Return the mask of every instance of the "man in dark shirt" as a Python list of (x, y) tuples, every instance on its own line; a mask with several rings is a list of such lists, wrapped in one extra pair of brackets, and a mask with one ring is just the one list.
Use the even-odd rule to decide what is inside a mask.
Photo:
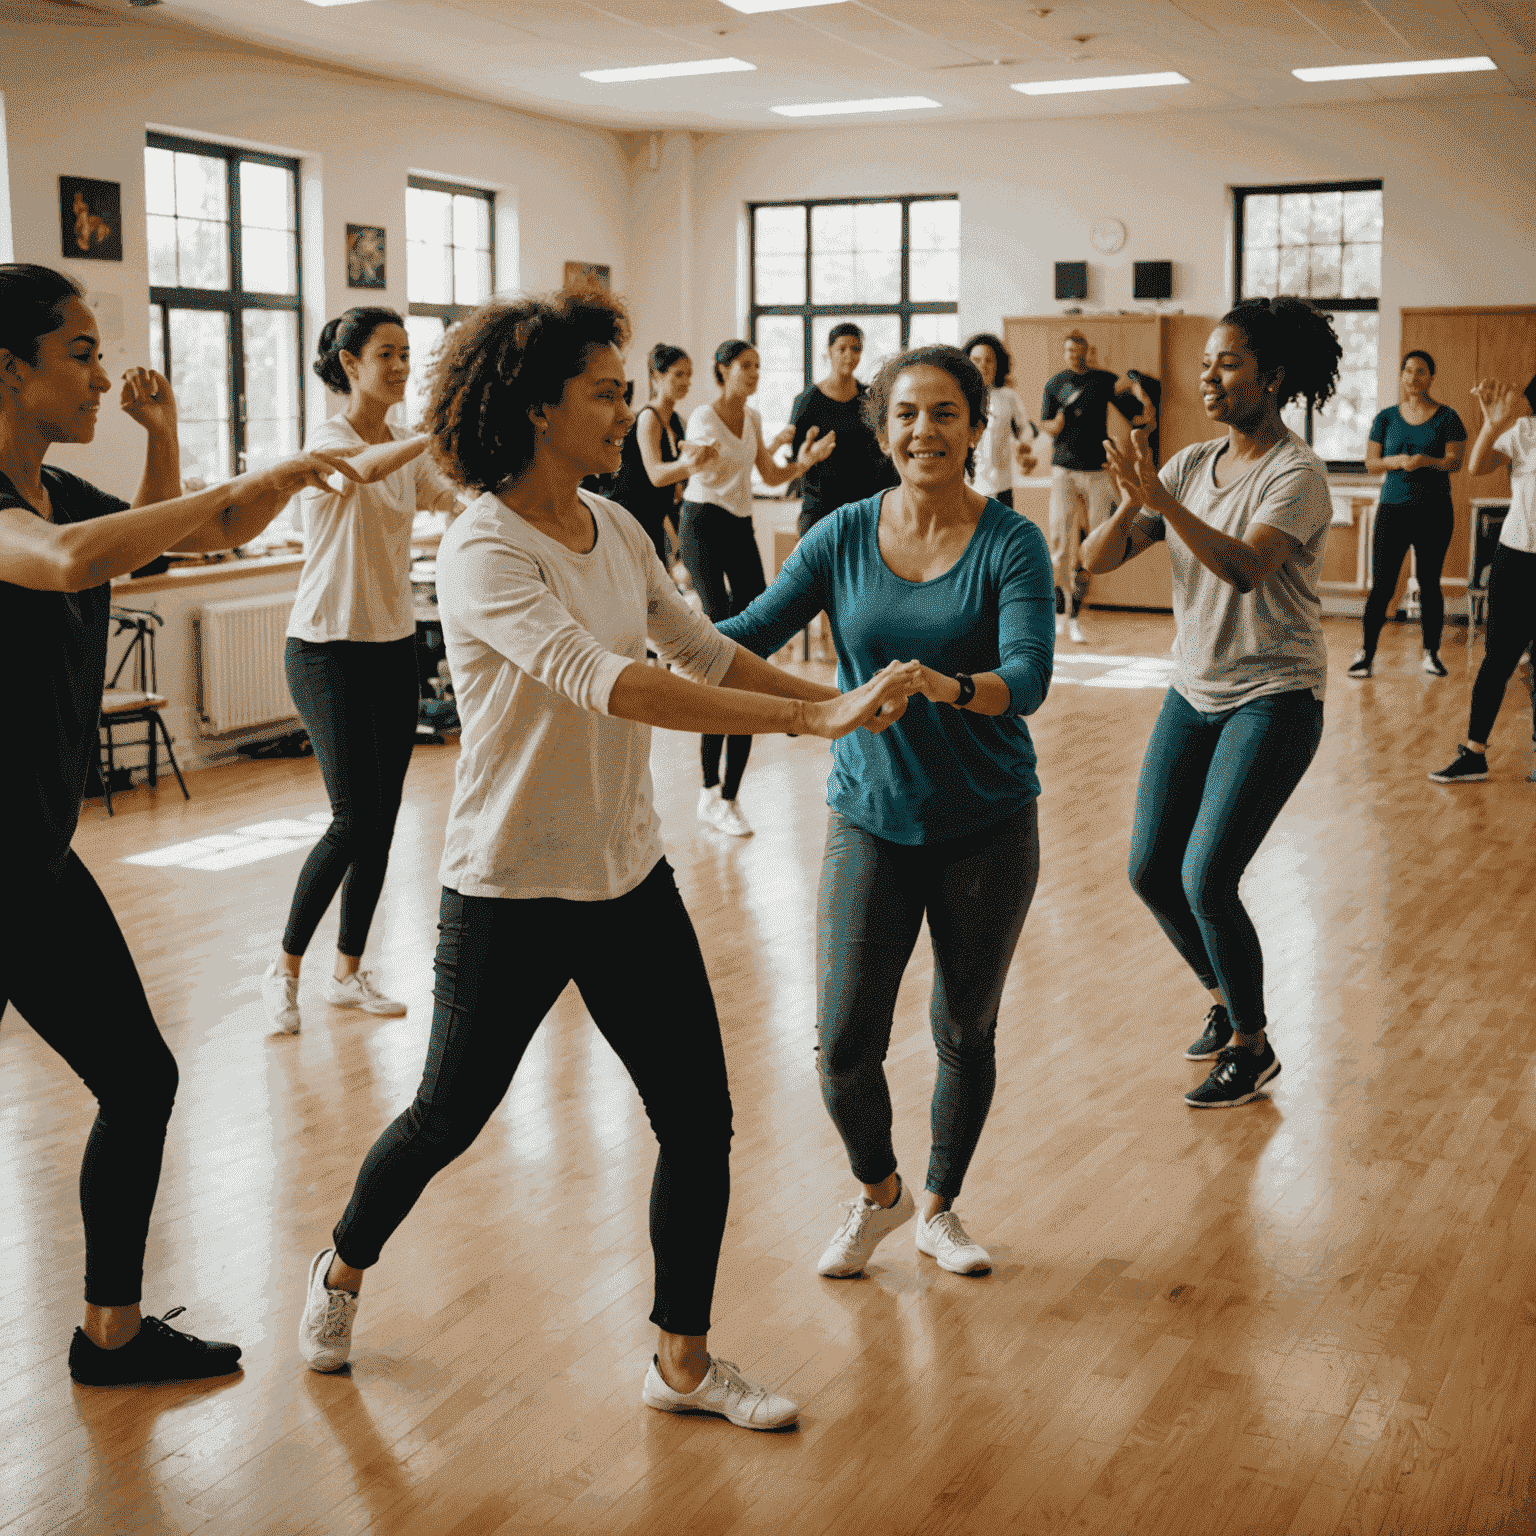
[[(1106, 470), (1103, 443), (1108, 431), (1108, 408), (1114, 406), (1128, 420), (1149, 428), (1155, 425), (1155, 412), (1112, 372), (1088, 367), (1089, 343), (1081, 333), (1073, 332), (1064, 339), (1065, 368), (1045, 383), (1040, 430), (1054, 439), (1049, 537), (1055, 581), (1064, 608), (1074, 583), (1081, 527), (1085, 517), (1091, 532), (1110, 517), (1113, 503), (1113, 480)], [(1085, 641), (1074, 608), (1068, 623), (1072, 641)]]

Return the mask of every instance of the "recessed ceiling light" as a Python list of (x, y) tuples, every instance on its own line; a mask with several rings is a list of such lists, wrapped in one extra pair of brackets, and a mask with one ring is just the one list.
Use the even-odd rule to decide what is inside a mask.
[(326, 7), (366, 3), (366, 0), (306, 0), (309, 4), (321, 7)]
[(729, 7), (741, 13), (752, 14), (815, 7), (845, 2), (843, 0), (721, 0)]
[(1015, 83), (1010, 88), (1027, 95), (1044, 95), (1171, 85), (1186, 85), (1191, 82), (1179, 72), (1167, 72)]
[(1337, 80), (1496, 70), (1498, 66), (1487, 56), (1295, 69), (1291, 71), (1294, 76), (1308, 83)]
[(612, 83), (684, 76), (755, 70), (755, 65), (733, 57), (727, 57), (638, 67), (583, 71), (582, 77), (598, 83)]
[(773, 106), (770, 111), (783, 116), (805, 116), (897, 111), (940, 107), (940, 103), (922, 96), (909, 96)]

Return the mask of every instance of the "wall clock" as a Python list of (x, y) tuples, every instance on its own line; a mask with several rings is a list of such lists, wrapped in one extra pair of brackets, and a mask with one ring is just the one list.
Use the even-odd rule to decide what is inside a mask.
[(1090, 241), (1096, 251), (1106, 255), (1111, 255), (1120, 251), (1125, 244), (1127, 233), (1124, 223), (1114, 218), (1102, 218), (1095, 221), (1090, 228)]

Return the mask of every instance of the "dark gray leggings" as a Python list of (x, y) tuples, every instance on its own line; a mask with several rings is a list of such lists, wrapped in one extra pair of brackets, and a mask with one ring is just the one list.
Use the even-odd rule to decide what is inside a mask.
[(889, 1046), (898, 989), (926, 913), (934, 957), (931, 1025), (939, 1062), (931, 1106), (931, 1147), (926, 1189), (947, 1199), (957, 1198), (987, 1117), (996, 1083), (995, 1033), (1002, 990), (1039, 877), (1038, 805), (1033, 801), (1006, 819), (979, 832), (939, 843), (907, 846), (876, 837), (834, 811), (829, 825), (818, 904), (818, 1064), (824, 1103), (844, 1143), (854, 1177), (863, 1184), (881, 1184), (896, 1168), (891, 1103), (883, 1065)]

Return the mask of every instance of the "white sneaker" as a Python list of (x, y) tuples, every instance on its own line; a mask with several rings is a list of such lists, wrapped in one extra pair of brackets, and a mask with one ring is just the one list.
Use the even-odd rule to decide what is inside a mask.
[(325, 1000), (332, 1005), (360, 1008), (367, 1013), (384, 1016), (401, 1016), (407, 1014), (407, 1005), (384, 995), (373, 982), (369, 972), (361, 969), (346, 978), (339, 980), (332, 975), (326, 985)]
[(1086, 642), (1086, 637), (1077, 618), (1073, 617), (1068, 619), (1068, 631), (1070, 640), (1074, 643), (1082, 644)]
[(297, 999), (299, 978), (287, 974), (279, 969), (279, 964), (275, 961), (261, 979), (261, 996), (269, 1016), (278, 1031), (290, 1034), (300, 1033), (301, 1017)]
[(953, 1210), (939, 1212), (929, 1222), (919, 1218), (916, 1225), (915, 1240), (918, 1251), (936, 1259), (941, 1268), (956, 1274), (977, 1274), (989, 1272), (992, 1267), (991, 1256), (968, 1236)]
[(793, 1423), (799, 1416), (799, 1405), (747, 1380), (734, 1363), (710, 1356), (708, 1372), (700, 1386), (693, 1393), (681, 1394), (669, 1387), (662, 1377), (655, 1356), (648, 1369), (642, 1391), (643, 1402), (653, 1408), (672, 1413), (706, 1413), (723, 1417), (739, 1427), (762, 1430), (777, 1429)]
[(1055, 633), (1059, 636), (1066, 633), (1067, 617), (1063, 614), (1056, 615), (1056, 622)]
[(701, 788), (696, 805), (696, 818), (707, 825), (713, 825), (713, 808), (720, 803), (720, 786), (718, 785)]
[(862, 1195), (847, 1203), (848, 1214), (823, 1253), (817, 1265), (817, 1272), (822, 1276), (838, 1278), (859, 1275), (883, 1238), (913, 1218), (916, 1209), (913, 1197), (903, 1181), (895, 1205), (885, 1209)]
[(737, 801), (720, 799), (715, 805), (712, 814), (712, 824), (720, 831), (734, 837), (747, 837), (753, 835), (753, 830), (742, 814)]
[(325, 1279), (335, 1254), (334, 1249), (329, 1248), (317, 1254), (311, 1264), (305, 1306), (298, 1327), (299, 1350), (307, 1365), (313, 1370), (324, 1373), (339, 1370), (348, 1361), (353, 1326), (360, 1298), (353, 1292), (327, 1287)]

